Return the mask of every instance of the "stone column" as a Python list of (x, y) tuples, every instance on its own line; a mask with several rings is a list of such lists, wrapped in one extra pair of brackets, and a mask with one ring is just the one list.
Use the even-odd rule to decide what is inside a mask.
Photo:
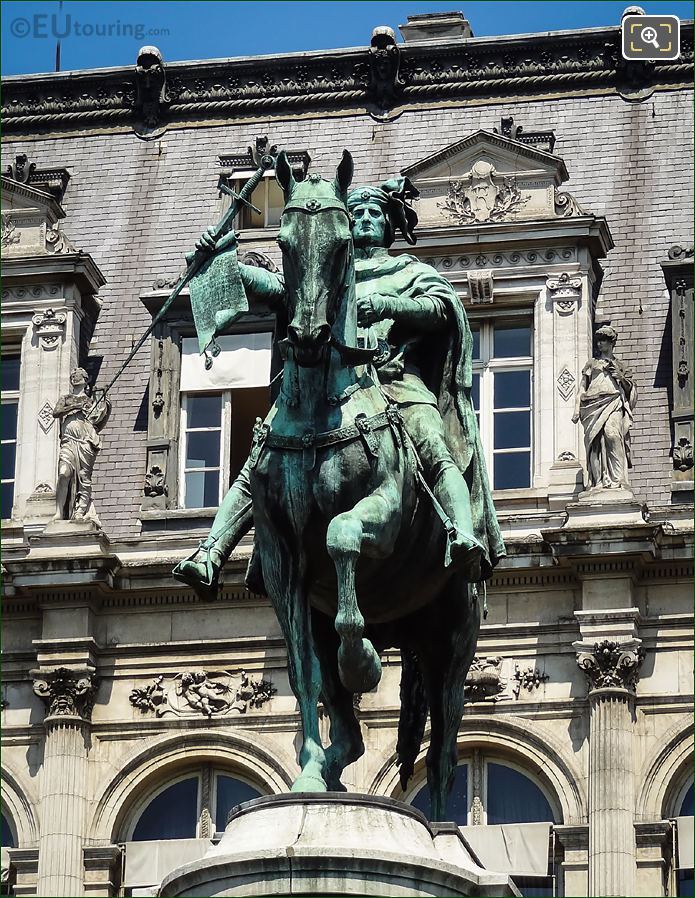
[(589, 684), (590, 720), (589, 770), (589, 897), (635, 895), (636, 853), (634, 826), (634, 802), (633, 731), (635, 686), (639, 667), (645, 655), (639, 639), (619, 643), (607, 640), (590, 646), (576, 644), (578, 664), (586, 674)]
[(35, 693), (45, 702), (48, 712), (44, 722), (46, 731), (40, 793), (40, 846), (37, 893), (42, 896), (82, 896), (84, 892), (83, 846), (87, 804), (87, 741), (89, 725), (97, 687), (93, 668), (71, 669), (61, 667), (50, 670), (32, 670)]

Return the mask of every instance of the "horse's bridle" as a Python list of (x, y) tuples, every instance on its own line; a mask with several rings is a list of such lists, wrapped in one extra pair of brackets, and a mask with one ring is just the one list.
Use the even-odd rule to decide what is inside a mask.
[[(302, 202), (290, 201), (285, 205), (281, 217), (288, 211), (315, 214), (330, 211), (339, 211), (344, 213), (351, 224), (352, 218), (346, 205), (337, 198), (317, 198), (311, 197)], [(382, 351), (378, 344), (373, 347), (353, 347), (344, 345), (331, 334), (330, 345), (334, 347), (339, 354), (343, 363), (350, 366), (370, 364)]]

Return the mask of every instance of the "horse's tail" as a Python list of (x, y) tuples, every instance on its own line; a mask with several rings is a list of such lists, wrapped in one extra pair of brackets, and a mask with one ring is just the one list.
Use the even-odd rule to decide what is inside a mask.
[(405, 648), (401, 650), (402, 668), (400, 687), (400, 696), (401, 708), (398, 728), (397, 755), (401, 788), (405, 790), (408, 782), (413, 773), (415, 761), (420, 750), (428, 712), (428, 702), (424, 681), (415, 652)]

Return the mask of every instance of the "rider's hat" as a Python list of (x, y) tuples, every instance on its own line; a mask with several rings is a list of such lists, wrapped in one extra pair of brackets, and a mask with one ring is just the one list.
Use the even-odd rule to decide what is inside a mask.
[(408, 201), (419, 197), (419, 192), (406, 176), (386, 180), (380, 187), (367, 185), (353, 188), (348, 195), (348, 208), (352, 210), (360, 205), (367, 203), (376, 203), (382, 208), (390, 227), (389, 243), (394, 242), (396, 230), (400, 230), (405, 240), (412, 245), (417, 241), (413, 232), (418, 220), (417, 212), (410, 206)]

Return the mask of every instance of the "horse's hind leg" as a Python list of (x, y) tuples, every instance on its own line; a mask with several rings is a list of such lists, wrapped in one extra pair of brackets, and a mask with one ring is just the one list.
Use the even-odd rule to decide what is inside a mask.
[(379, 558), (386, 557), (392, 553), (398, 532), (401, 517), (400, 498), (395, 480), (381, 485), (374, 493), (359, 501), (352, 510), (338, 515), (330, 522), (327, 532), (327, 549), (336, 567), (338, 586), (338, 609), (335, 621), (335, 628), (340, 638), (338, 665), (340, 679), (347, 690), (353, 693), (367, 692), (376, 687), (381, 677), (381, 661), (371, 642), (363, 638), (364, 618), (358, 606), (355, 585), (355, 572), (360, 553)]
[(322, 687), (321, 695), (330, 719), (330, 744), (325, 753), (326, 760), (324, 777), (329, 791), (346, 791), (340, 780), (343, 771), (347, 766), (361, 757), (365, 749), (360, 727), (355, 715), (352, 693), (348, 692), (340, 681), (337, 664), (339, 641), (331, 619), (313, 608), (311, 614), (315, 645), (321, 667)]
[(431, 738), (426, 760), (431, 801), (431, 818), (436, 821), (445, 819), (448, 801), (457, 762), (457, 737), (463, 714), (465, 679), (474, 654), (480, 622), (479, 606), (470, 586), (455, 576), (432, 606), (427, 607), (428, 622), (423, 619), (415, 623), (418, 632), (414, 642), (427, 688), (430, 710)]

